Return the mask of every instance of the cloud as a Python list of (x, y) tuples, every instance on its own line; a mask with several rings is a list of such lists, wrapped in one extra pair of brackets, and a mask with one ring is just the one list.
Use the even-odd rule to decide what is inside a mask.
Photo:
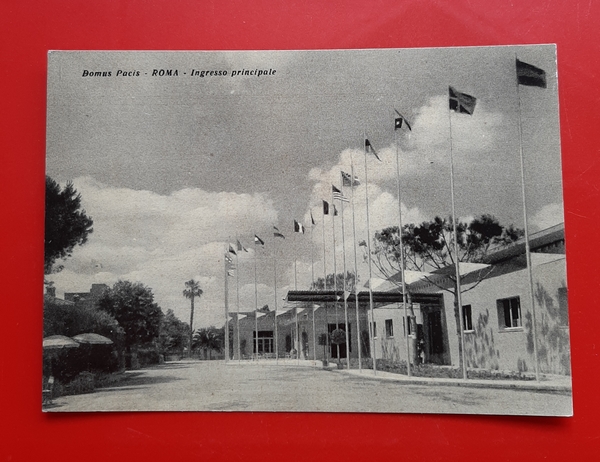
[(542, 230), (563, 222), (564, 218), (563, 207), (561, 203), (552, 203), (544, 206), (533, 216), (531, 217), (530, 224), (533, 231)]
[(223, 252), (230, 236), (252, 234), (255, 229), (268, 229), (278, 216), (271, 200), (263, 194), (239, 194), (228, 192), (208, 192), (198, 189), (184, 189), (168, 195), (161, 195), (153, 192), (111, 187), (88, 177), (74, 179), (75, 187), (82, 197), (82, 206), (94, 221), (94, 230), (85, 245), (75, 249), (72, 257), (67, 260), (63, 271), (50, 276), (59, 292), (81, 292), (89, 290), (92, 283), (105, 283), (111, 285), (119, 279), (138, 281), (152, 288), (157, 302), (164, 310), (171, 308), (184, 321), (189, 315), (189, 302), (182, 295), (183, 283), (191, 278), (198, 279), (205, 293), (198, 303), (197, 325), (222, 324), (223, 316), (224, 273)]
[(500, 113), (490, 112), (483, 101), (478, 101), (476, 110), (472, 116), (448, 112), (448, 96), (440, 96), (431, 97), (428, 104), (420, 108), (414, 120), (413, 129), (408, 140), (409, 148), (417, 153), (421, 157), (425, 157), (432, 161), (441, 161), (448, 156), (450, 145), (450, 119), (452, 126), (452, 145), (454, 150), (461, 153), (462, 157), (471, 157), (475, 154), (489, 150), (498, 142), (499, 129), (504, 121)]

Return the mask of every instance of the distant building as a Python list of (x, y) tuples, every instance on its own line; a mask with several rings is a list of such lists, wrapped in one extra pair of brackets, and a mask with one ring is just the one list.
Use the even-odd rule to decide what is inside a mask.
[(89, 308), (96, 307), (98, 302), (106, 290), (108, 290), (109, 286), (105, 284), (92, 284), (91, 288), (89, 292), (81, 292), (71, 293), (65, 292), (64, 296), (64, 300), (72, 302), (78, 306)]

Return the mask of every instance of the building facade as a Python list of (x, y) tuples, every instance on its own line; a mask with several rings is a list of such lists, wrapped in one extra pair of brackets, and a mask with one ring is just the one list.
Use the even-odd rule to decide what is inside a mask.
[[(534, 297), (532, 302), (524, 243), (519, 241), (513, 245), (491, 253), (482, 265), (461, 265), (461, 285), (465, 355), (467, 367), (494, 370), (530, 372), (535, 370), (534, 338), (537, 343), (537, 360), (541, 373), (570, 375), (570, 358), (564, 227), (559, 225), (530, 236), (532, 277)], [(408, 347), (411, 359), (418, 363), (430, 363), (460, 366), (460, 336), (452, 281), (448, 276), (448, 268), (408, 285), (413, 299), (426, 294), (437, 294), (442, 297), (441, 303), (435, 307), (413, 303), (409, 315), (411, 322), (407, 323), (400, 305), (376, 309), (374, 318), (379, 345), (377, 349), (378, 357), (391, 360), (404, 360), (408, 358), (406, 336), (409, 335)]]

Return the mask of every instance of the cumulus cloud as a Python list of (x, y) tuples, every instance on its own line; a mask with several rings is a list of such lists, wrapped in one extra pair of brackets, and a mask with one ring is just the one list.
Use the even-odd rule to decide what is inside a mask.
[(492, 112), (487, 109), (485, 102), (479, 101), (473, 116), (455, 114), (448, 111), (448, 97), (439, 95), (430, 99), (427, 105), (420, 108), (414, 120), (413, 127), (409, 141), (409, 148), (421, 158), (425, 158), (431, 161), (441, 161), (448, 156), (450, 145), (450, 116), (452, 125), (452, 139), (453, 149), (462, 154), (457, 158), (459, 162), (461, 157), (470, 160), (473, 154), (484, 152), (494, 146), (498, 141), (499, 128), (503, 122), (503, 118), (500, 113)]
[(189, 315), (189, 302), (182, 295), (184, 281), (192, 278), (199, 280), (205, 294), (198, 303), (198, 325), (223, 323), (224, 281), (223, 251), (231, 235), (252, 233), (257, 228), (267, 228), (278, 219), (271, 200), (263, 194), (238, 194), (227, 192), (208, 192), (198, 189), (184, 189), (168, 195), (161, 195), (153, 192), (111, 187), (88, 177), (74, 179), (75, 188), (82, 194), (82, 206), (94, 220), (94, 230), (86, 245), (76, 248), (71, 258), (66, 261), (64, 271), (50, 276), (60, 292), (88, 291), (92, 283), (104, 283), (111, 285), (119, 279), (139, 281), (152, 288), (157, 302), (165, 310), (171, 308), (184, 321)]
[(563, 222), (564, 220), (563, 207), (561, 203), (554, 203), (543, 206), (535, 215), (532, 215), (530, 225), (533, 231), (542, 230)]

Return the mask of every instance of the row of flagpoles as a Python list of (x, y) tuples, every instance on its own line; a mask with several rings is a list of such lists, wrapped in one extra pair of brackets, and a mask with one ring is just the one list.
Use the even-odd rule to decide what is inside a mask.
[[(338, 293), (335, 233), (335, 216), (339, 215), (335, 202), (339, 200), (341, 217), (343, 258), (343, 293), (345, 330), (348, 334), (348, 297), (344, 219), (344, 203), (350, 203), (352, 212), (352, 235), (354, 251), (354, 267), (355, 279), (358, 274), (354, 201), (354, 188), (362, 183), (354, 174), (354, 164), (351, 157), (350, 173), (341, 170), (341, 189), (332, 184), (330, 198), (322, 200), (323, 236), (323, 271), (324, 289), (327, 290), (327, 276), (325, 226), (325, 216), (330, 214), (333, 236), (333, 290)], [(546, 88), (546, 74), (542, 69), (516, 59), (516, 91), (519, 104), (519, 142), (522, 200), (530, 299), (532, 309), (535, 373), (539, 381), (539, 373), (535, 308), (527, 216), (521, 111), (521, 98), (519, 89), (520, 85)], [(369, 217), (368, 182), (367, 158), (369, 154), (382, 161), (365, 133), (363, 137), (366, 213), (366, 239), (357, 245), (367, 247), (369, 305), (370, 321), (368, 329), (373, 370), (376, 374), (376, 337), (373, 331), (374, 313), (372, 284), (371, 239)], [(454, 255), (458, 255), (454, 186), (454, 154), (452, 134), (452, 112), (472, 117), (478, 99), (449, 86), (449, 93), (450, 171), (451, 211), (454, 239)], [(403, 227), (401, 205), (400, 160), (397, 134), (403, 130), (411, 131), (412, 127), (406, 117), (394, 109), (394, 142), (396, 150), (396, 172), (398, 204), (400, 263), (404, 318), (408, 320), (406, 284), (405, 279), (405, 258), (401, 231)], [(236, 244), (230, 244), (225, 253), (225, 300), (226, 332), (229, 332), (228, 279), (239, 266), (239, 253), (248, 251), (238, 239)], [(456, 285), (459, 316), (459, 325), (463, 371), (463, 379), (467, 378), (460, 271), (458, 258), (454, 258)], [(277, 296), (277, 262), (274, 252), (273, 263), (275, 298), (274, 303), (275, 316), (274, 329), (275, 358), (279, 358), (278, 345), (277, 318), (278, 303)], [(258, 305), (256, 252), (254, 252), (255, 316), (255, 351), (258, 355), (258, 318), (261, 314)], [(236, 272), (237, 316), (237, 356), (241, 359), (239, 327), (240, 316), (239, 285), (239, 271)], [(355, 297), (358, 346), (358, 365), (362, 368), (362, 356), (360, 336), (358, 297)], [(300, 338), (298, 328), (298, 308), (296, 312), (295, 348), (299, 359), (300, 353)], [(410, 339), (407, 331), (406, 340), (407, 362), (407, 374), (411, 376)], [(316, 359), (316, 338), (314, 313), (317, 306), (312, 307), (313, 336), (313, 359)], [(306, 228), (299, 220), (293, 220), (293, 233), (304, 234)], [(285, 239), (284, 235), (275, 225), (273, 229), (273, 239)], [(254, 240), (256, 248), (265, 246), (265, 241), (256, 234)], [(313, 253), (311, 249), (311, 274), (313, 288), (315, 283)], [(312, 232), (316, 223), (311, 210), (310, 215), (310, 233), (312, 242)], [(294, 261), (294, 288), (297, 289), (297, 257)], [(229, 335), (225, 334), (226, 359), (229, 359)], [(347, 368), (350, 366), (349, 342), (346, 341)], [(335, 322), (338, 329), (337, 302), (335, 302)], [(346, 186), (350, 191), (350, 199), (343, 193)], [(236, 257), (235, 265), (231, 255)]]

